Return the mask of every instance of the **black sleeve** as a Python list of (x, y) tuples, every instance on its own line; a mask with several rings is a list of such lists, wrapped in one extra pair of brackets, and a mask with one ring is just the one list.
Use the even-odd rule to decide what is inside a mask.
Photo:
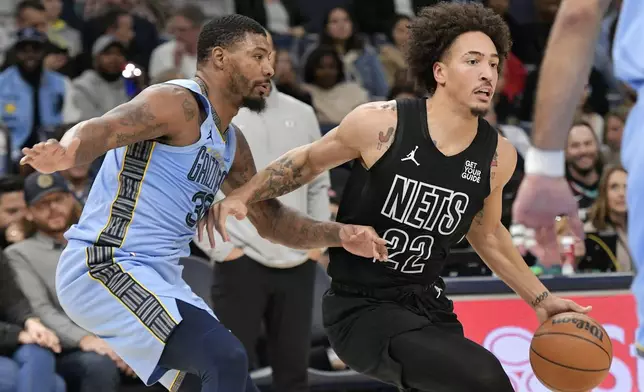
[(26, 297), (17, 284), (14, 272), (8, 263), (3, 253), (0, 252), (0, 313), (4, 316), (2, 319), (18, 326), (22, 326), (28, 318), (35, 316)]

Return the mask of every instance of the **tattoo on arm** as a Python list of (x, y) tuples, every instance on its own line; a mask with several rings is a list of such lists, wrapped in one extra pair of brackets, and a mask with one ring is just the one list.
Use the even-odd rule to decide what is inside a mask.
[(389, 142), (394, 132), (394, 128), (393, 127), (389, 127), (386, 134), (385, 134), (381, 131), (379, 134), (379, 142), (376, 149), (381, 150), (383, 146), (383, 144), (384, 144)]
[(538, 295), (531, 303), (532, 307), (535, 307), (548, 298), (549, 294), (547, 291), (544, 291), (544, 292)]
[(383, 104), (380, 108), (386, 110), (395, 111), (397, 110), (397, 106), (396, 101), (391, 101)]
[[(295, 210), (287, 207), (276, 199), (272, 198), (248, 205), (248, 217), (255, 226), (271, 239), (275, 240), (288, 247), (306, 249), (320, 247), (337, 246), (341, 244), (339, 234), (341, 225), (334, 222), (319, 222), (304, 216)], [(225, 193), (244, 185), (257, 173), (251, 150), (242, 132), (235, 128), (237, 139), (237, 154), (230, 172), (225, 182)]]
[(192, 120), (195, 116), (197, 111), (195, 106), (193, 102), (192, 102), (187, 98), (183, 101), (182, 105), (185, 121), (188, 122)]
[(480, 226), (484, 225), (483, 224), (484, 211), (482, 208), (474, 217), (474, 222), (478, 224)]
[(151, 111), (148, 103), (144, 103), (140, 105), (130, 105), (126, 108), (124, 107), (119, 123), (123, 131), (118, 132), (114, 135), (117, 146), (121, 146), (130, 144), (140, 140), (152, 139), (159, 136), (167, 131), (168, 123), (158, 123), (156, 117)]

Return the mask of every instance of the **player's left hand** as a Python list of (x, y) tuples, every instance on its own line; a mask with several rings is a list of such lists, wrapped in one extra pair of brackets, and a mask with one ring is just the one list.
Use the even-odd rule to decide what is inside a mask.
[(560, 262), (559, 249), (555, 227), (555, 220), (557, 216), (567, 216), (574, 236), (583, 241), (584, 237), (583, 226), (579, 218), (577, 202), (574, 197), (567, 182), (564, 178), (557, 178), (527, 174), (523, 179), (513, 205), (513, 219), (518, 223), (535, 230), (535, 239), (542, 248), (544, 252), (542, 263), (547, 265)]
[(592, 310), (591, 306), (583, 307), (571, 300), (561, 298), (557, 296), (550, 294), (548, 298), (536, 306), (535, 311), (540, 324), (544, 322), (551, 317), (557, 314), (566, 312), (587, 313)]
[(351, 225), (343, 225), (340, 231), (340, 238), (344, 249), (358, 256), (370, 258), (375, 258), (380, 261), (385, 261), (388, 259), (387, 242), (378, 235), (373, 228), (365, 226)]

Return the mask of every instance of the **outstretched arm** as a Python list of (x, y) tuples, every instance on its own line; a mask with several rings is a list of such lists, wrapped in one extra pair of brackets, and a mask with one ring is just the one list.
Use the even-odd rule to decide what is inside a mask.
[[(305, 184), (310, 182), (323, 172), (349, 161), (360, 158), (369, 166), (370, 155), (376, 150), (375, 145), (378, 141), (373, 129), (382, 128), (382, 123), (372, 127), (373, 118), (382, 115), (383, 110), (372, 104), (368, 104), (355, 110), (345, 117), (340, 125), (315, 142), (294, 149), (286, 153), (258, 173), (253, 178), (230, 195), (246, 204), (251, 205), (256, 202), (273, 198), (289, 193)], [(389, 131), (387, 141), (392, 138)]]
[(514, 245), (510, 234), (506, 228), (501, 224), (503, 188), (508, 181), (515, 169), (517, 157), (514, 149), (505, 139), (500, 139), (497, 149), (497, 165), (492, 170), (492, 192), (486, 199), (482, 210), (476, 215), (467, 235), (468, 241), (477, 253), (496, 275), (504, 281), (516, 293), (536, 310), (541, 322), (548, 317), (566, 310), (581, 312), (588, 311), (573, 302), (555, 297), (549, 291), (534, 274), (528, 266)]
[[(354, 241), (358, 242), (362, 241), (364, 245), (368, 244), (368, 249), (362, 249), (363, 253), (367, 252), (369, 257), (375, 257), (382, 260), (387, 258), (386, 242), (378, 237), (372, 228), (345, 225), (334, 222), (323, 222), (314, 220), (282, 204), (279, 200), (272, 198), (252, 204), (248, 208), (247, 216), (257, 229), (261, 236), (275, 242), (291, 248), (302, 249), (347, 246), (348, 242)], [(237, 150), (233, 165), (227, 177), (222, 186), (222, 191), (227, 195), (248, 183), (257, 172), (251, 150), (243, 134), (239, 129), (235, 128), (237, 139)], [(200, 235), (206, 222), (202, 220), (199, 225), (198, 234)], [(226, 240), (225, 232), (219, 227), (218, 230)], [(212, 228), (208, 227), (209, 231), (208, 235), (213, 236)], [(214, 211), (220, 205), (216, 205), (210, 208)], [(212, 217), (209, 212), (208, 218)]]
[[(39, 143), (31, 149), (27, 148), (22, 151), (26, 154), (21, 163), (33, 165), (39, 171), (44, 164), (44, 171), (50, 172), (63, 170), (79, 165), (90, 163), (98, 157), (112, 149), (142, 141), (165, 137), (170, 144), (179, 145), (193, 144), (190, 133), (181, 132), (191, 125), (198, 128), (199, 110), (195, 98), (188, 90), (181, 87), (169, 85), (158, 85), (145, 90), (132, 100), (113, 109), (102, 116), (81, 122), (66, 132), (60, 142)], [(194, 132), (193, 139), (199, 136)]]
[[(546, 150), (564, 150), (568, 131), (572, 123), (573, 117), (589, 75), (597, 39), (600, 29), (600, 22), (611, 0), (564, 0), (561, 5), (551, 32), (541, 67), (535, 106), (533, 136), (533, 144), (536, 148)], [(563, 153), (560, 161), (563, 169)]]

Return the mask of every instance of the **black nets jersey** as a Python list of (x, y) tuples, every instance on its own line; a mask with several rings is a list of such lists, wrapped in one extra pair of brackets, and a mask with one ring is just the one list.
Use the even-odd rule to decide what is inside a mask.
[(369, 170), (358, 161), (354, 162), (351, 175), (346, 186), (336, 220), (342, 223), (371, 226), (388, 242), (389, 259), (385, 262), (356, 256), (339, 247), (330, 249), (329, 275), (336, 283), (369, 287), (387, 287), (411, 284), (430, 284), (436, 280), (443, 268), (451, 246), (461, 240), (467, 233), (474, 217), (483, 207), (484, 199), (490, 194), (490, 172), (497, 146), (498, 134), (485, 120), (480, 119), (476, 136), (466, 149), (454, 156), (446, 156), (434, 145), (429, 134), (425, 99), (397, 100), (397, 128), (392, 145)]

